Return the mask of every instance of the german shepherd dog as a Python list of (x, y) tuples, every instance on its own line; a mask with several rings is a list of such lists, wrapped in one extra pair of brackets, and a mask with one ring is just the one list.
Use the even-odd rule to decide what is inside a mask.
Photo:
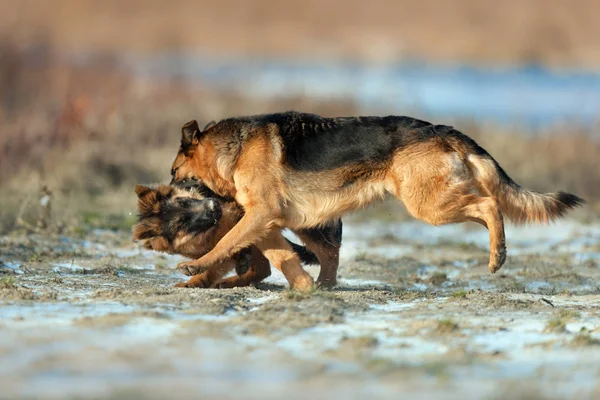
[(506, 253), (503, 215), (517, 223), (546, 223), (565, 214), (567, 210), (585, 203), (582, 199), (572, 194), (561, 192), (543, 194), (527, 190), (513, 181), (488, 152), (467, 136), (450, 126), (438, 125), (406, 116), (325, 118), (316, 115), (294, 112), (280, 113), (227, 119), (209, 124), (201, 131), (195, 120), (183, 125), (180, 148), (172, 166), (172, 183), (187, 179), (199, 179), (218, 195), (232, 197), (245, 209), (245, 215), (216, 245), (213, 250), (199, 259), (179, 265), (191, 273), (210, 267), (251, 244), (255, 244), (273, 265), (282, 271), (293, 289), (309, 291), (313, 284), (312, 278), (302, 269), (298, 258), (279, 232), (283, 228), (295, 230), (318, 226), (341, 217), (344, 213), (358, 209), (390, 194), (403, 202), (411, 216), (433, 225), (475, 221), (488, 229), (490, 244), (489, 271), (494, 274), (505, 263)]
[[(198, 258), (210, 251), (214, 246), (243, 216), (243, 210), (234, 200), (219, 197), (204, 185), (186, 183), (175, 186), (159, 185), (154, 188), (136, 184), (135, 191), (138, 196), (138, 221), (133, 227), (133, 240), (142, 242), (144, 248), (173, 254), (180, 254), (190, 258)], [(228, 271), (235, 268), (237, 275), (224, 280), (211, 279), (211, 287), (228, 288), (248, 285), (261, 281), (271, 274), (269, 262), (254, 245), (219, 263), (216, 268)], [(304, 233), (313, 247), (330, 255), (330, 263), (337, 267), (335, 262), (338, 258), (342, 228), (341, 221), (319, 229), (307, 229)], [(304, 264), (318, 264), (318, 258), (304, 247), (289, 241), (288, 242)], [(192, 276), (190, 280), (176, 285), (178, 287), (205, 287), (208, 276), (200, 274)]]

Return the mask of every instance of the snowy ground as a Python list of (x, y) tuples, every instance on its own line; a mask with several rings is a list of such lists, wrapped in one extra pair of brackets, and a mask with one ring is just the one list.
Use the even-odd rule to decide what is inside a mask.
[[(347, 222), (344, 233), (339, 286), (331, 291), (317, 290), (311, 297), (291, 293), (278, 271), (257, 287), (230, 290), (176, 289), (172, 285), (186, 278), (173, 271), (180, 258), (139, 250), (125, 234), (97, 231), (83, 238), (28, 236), (0, 237), (0, 398), (203, 398), (286, 399), (327, 398), (477, 398), (599, 398), (600, 386), (600, 226), (565, 220), (549, 227), (507, 227), (508, 261), (495, 276), (487, 271), (487, 232), (475, 225), (432, 227), (414, 221), (400, 224)], [(319, 267), (307, 267), (315, 277)]]

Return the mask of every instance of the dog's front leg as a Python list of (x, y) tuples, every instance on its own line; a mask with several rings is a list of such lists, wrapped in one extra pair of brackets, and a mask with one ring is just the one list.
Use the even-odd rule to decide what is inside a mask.
[(269, 210), (260, 208), (251, 208), (240, 220), (216, 245), (212, 250), (199, 259), (180, 263), (178, 266), (179, 271), (186, 275), (191, 276), (196, 274), (219, 262), (231, 257), (241, 250), (257, 242), (269, 232), (274, 222), (269, 214)]
[(196, 288), (216, 288), (226, 274), (230, 271), (235, 268), (235, 260), (229, 259), (223, 262), (215, 264), (202, 273), (194, 275), (186, 282), (182, 282), (175, 285), (175, 287)]
[(305, 292), (312, 290), (314, 281), (311, 276), (302, 269), (299, 258), (281, 234), (280, 230), (266, 208), (251, 208), (244, 216), (217, 244), (211, 251), (199, 259), (179, 264), (178, 269), (185, 274), (191, 274), (210, 266), (229, 257), (252, 244), (256, 244), (268, 260), (283, 273), (293, 289)]

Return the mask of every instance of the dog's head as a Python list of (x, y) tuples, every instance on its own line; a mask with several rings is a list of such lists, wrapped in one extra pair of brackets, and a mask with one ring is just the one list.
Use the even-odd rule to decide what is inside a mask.
[(214, 236), (219, 235), (219, 226), (223, 211), (219, 200), (214, 198), (206, 197), (199, 191), (192, 188), (182, 188), (166, 185), (160, 185), (155, 188), (136, 184), (135, 191), (138, 196), (138, 221), (133, 228), (133, 241), (142, 241), (145, 248), (163, 252), (180, 254), (196, 258), (201, 256), (210, 250), (219, 239)]
[(213, 120), (204, 127), (201, 131), (196, 120), (192, 120), (183, 126), (181, 132), (181, 140), (179, 149), (176, 157), (172, 165), (171, 172), (172, 179), (171, 184), (188, 182), (198, 180), (205, 180), (205, 174), (209, 171), (210, 167), (208, 164), (214, 156), (214, 149), (206, 136), (207, 132), (217, 124)]

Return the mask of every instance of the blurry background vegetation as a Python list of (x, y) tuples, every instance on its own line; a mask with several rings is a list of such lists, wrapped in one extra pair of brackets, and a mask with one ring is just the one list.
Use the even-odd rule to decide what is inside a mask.
[[(44, 185), (52, 193), (51, 225), (66, 233), (81, 232), (94, 227), (129, 229), (135, 210), (134, 184), (166, 181), (178, 145), (180, 125), (193, 118), (202, 123), (228, 116), (295, 109), (329, 116), (357, 114), (407, 114), (453, 125), (479, 141), (519, 183), (540, 191), (571, 190), (591, 202), (586, 219), (597, 210), (600, 197), (600, 143), (598, 119), (559, 118), (546, 125), (508, 118), (487, 118), (494, 112), (455, 116), (413, 106), (409, 109), (390, 107), (388, 97), (379, 109), (376, 102), (365, 105), (357, 88), (370, 84), (370, 71), (390, 71), (400, 77), (403, 65), (422, 65), (440, 68), (472, 67), (482, 71), (533, 69), (534, 74), (523, 73), (525, 86), (539, 78), (539, 71), (550, 71), (551, 76), (581, 74), (597, 84), (600, 71), (600, 2), (589, 0), (506, 0), (498, 3), (478, 0), (249, 0), (245, 1), (223, 0), (0, 0), (0, 129), (0, 232), (5, 233), (16, 228), (35, 229), (45, 211), (39, 209)], [(318, 91), (303, 87), (304, 77), (314, 75), (315, 64), (339, 71), (364, 71), (354, 81), (342, 82), (343, 90), (324, 90), (332, 87), (328, 79), (317, 80)], [(439, 91), (439, 107), (453, 107), (455, 93), (461, 93), (460, 83), (449, 92), (435, 84), (436, 72), (432, 72), (431, 85)], [(564, 85), (564, 93), (573, 96), (580, 86)], [(496, 96), (482, 84), (481, 99)], [(582, 107), (599, 99), (585, 96)], [(388, 205), (381, 208), (386, 214), (397, 209)], [(415, 94), (408, 90), (401, 95), (408, 99)]]

